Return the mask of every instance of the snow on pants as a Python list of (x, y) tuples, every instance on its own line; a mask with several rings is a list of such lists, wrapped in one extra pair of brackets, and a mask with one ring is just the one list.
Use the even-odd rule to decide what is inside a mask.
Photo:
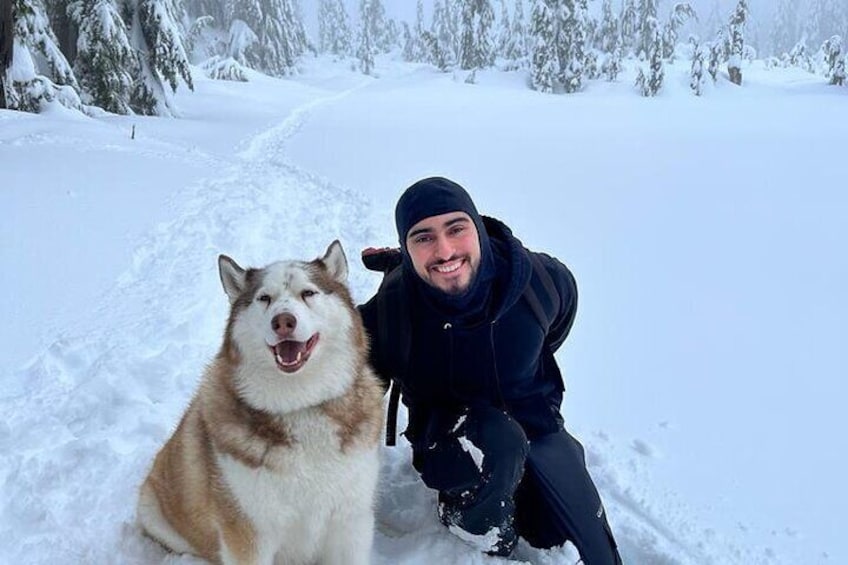
[(447, 526), (457, 526), (471, 534), (485, 535), (495, 528), (499, 529), (500, 537), (496, 551), (506, 555), (521, 535), (534, 547), (549, 548), (571, 541), (578, 550), (585, 565), (620, 565), (621, 560), (598, 493), (587, 471), (582, 445), (564, 430), (529, 441), (518, 422), (497, 408), (476, 407), (456, 419), (432, 421), (420, 445), (414, 446), (413, 463), (427, 486), (439, 491), (440, 517)]

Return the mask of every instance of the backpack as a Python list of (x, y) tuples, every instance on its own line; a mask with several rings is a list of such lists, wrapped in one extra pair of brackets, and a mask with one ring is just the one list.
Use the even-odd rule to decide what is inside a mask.
[[(412, 331), (408, 307), (403, 295), (404, 291), (401, 278), (400, 253), (395, 256), (378, 259), (363, 258), (363, 262), (369, 270), (384, 272), (384, 276), (376, 296), (381, 359), (381, 365), (399, 373), (391, 376), (386, 426), (385, 444), (392, 447), (396, 444), (397, 414), (401, 391), (400, 381), (407, 372), (397, 368), (405, 366), (409, 359), (411, 349)], [(523, 292), (522, 297), (528, 304), (546, 336), (560, 308), (561, 299), (553, 280), (536, 253), (528, 251), (533, 271), (530, 282)], [(544, 304), (539, 296), (544, 297)]]

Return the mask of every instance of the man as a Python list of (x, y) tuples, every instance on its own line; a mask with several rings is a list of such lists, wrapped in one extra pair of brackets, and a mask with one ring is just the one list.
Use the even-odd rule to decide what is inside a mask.
[(489, 554), (510, 555), (520, 535), (535, 547), (548, 548), (572, 541), (586, 565), (621, 564), (620, 558), (598, 494), (586, 468), (582, 446), (564, 430), (560, 408), (564, 386), (553, 354), (566, 339), (576, 312), (577, 291), (571, 272), (555, 258), (526, 250), (502, 222), (480, 216), (466, 190), (446, 178), (433, 177), (412, 184), (399, 199), (395, 215), (401, 250), (365, 250), (362, 258), (368, 267), (390, 271), (377, 294), (359, 309), (371, 339), (371, 363), (380, 376), (400, 389), (410, 418), (405, 434), (413, 447), (413, 463), (426, 485), (439, 491), (439, 514), (442, 522), (461, 538), (478, 541)]

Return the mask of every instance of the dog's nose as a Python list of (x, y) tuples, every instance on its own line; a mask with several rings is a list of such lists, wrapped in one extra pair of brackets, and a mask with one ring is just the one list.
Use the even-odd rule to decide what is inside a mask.
[(286, 312), (274, 316), (271, 323), (273, 331), (280, 337), (287, 337), (293, 334), (297, 324), (297, 319), (290, 313)]

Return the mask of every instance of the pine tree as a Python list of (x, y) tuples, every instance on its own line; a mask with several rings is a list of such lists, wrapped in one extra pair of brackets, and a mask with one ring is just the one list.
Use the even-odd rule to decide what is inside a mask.
[(635, 0), (623, 0), (622, 10), (620, 20), (620, 33), (623, 50), (627, 53), (638, 51), (637, 47), (639, 34), (639, 14), (636, 8)]
[(228, 4), (227, 14), (229, 25), (229, 55), (245, 66), (256, 69), (273, 76), (286, 76), (294, 73), (300, 56), (310, 47), (301, 19), (299, 20), (291, 0), (234, 0)]
[(523, 1), (516, 1), (515, 7), (511, 23), (512, 27), (508, 42), (504, 49), (504, 57), (508, 61), (507, 70), (525, 67), (528, 52), (527, 41), (527, 32), (524, 20)]
[(614, 14), (612, 8), (612, 0), (603, 0), (602, 9), (602, 17), (598, 32), (599, 41), (598, 46), (601, 51), (607, 54), (612, 54), (619, 45), (619, 25), (618, 20)]
[(70, 6), (73, 21), (78, 22), (79, 30), (77, 57), (74, 63), (74, 71), (79, 79), (82, 98), (85, 103), (96, 106), (117, 114), (128, 114), (132, 112), (131, 99), (135, 81), (140, 72), (140, 65), (127, 33), (125, 25), (113, 0), (80, 0)]
[(377, 34), (378, 16), (379, 11), (376, 7), (377, 0), (360, 0), (360, 25), (357, 55), (361, 72), (367, 75), (372, 75), (375, 63), (374, 59), (377, 52), (375, 35)]
[(586, 59), (586, 29), (587, 9), (586, 0), (563, 0), (559, 13), (558, 48), (560, 71), (559, 79), (565, 91), (569, 93), (578, 91), (582, 88)]
[(456, 10), (450, 0), (445, 0), (444, 5), (440, 0), (436, 0), (434, 7), (433, 18), (430, 32), (438, 43), (438, 48), (450, 65), (458, 59), (458, 47), (459, 43), (458, 30), (458, 25), (455, 16)]
[(842, 53), (842, 41), (840, 36), (835, 35), (822, 44), (822, 50), (825, 56), (825, 61), (827, 68), (826, 75), (831, 85), (840, 85), (844, 84), (846, 71), (845, 66), (845, 58)]
[(468, 70), (488, 67), (492, 65), (494, 60), (494, 52), (491, 34), (491, 29), (494, 22), (494, 14), (489, 0), (462, 0), (460, 64), (461, 69)]
[(511, 41), (512, 28), (505, 0), (500, 0), (500, 16), (498, 20), (498, 29), (496, 34), (495, 51), (496, 55), (504, 57), (508, 45)]
[(690, 73), (690, 86), (696, 96), (701, 96), (706, 84), (706, 78), (704, 64), (704, 58), (705, 54), (698, 38), (691, 35), (689, 40), (692, 48), (692, 57)]
[(844, 3), (837, 0), (811, 0), (805, 26), (805, 33), (809, 45), (814, 46), (821, 45), (832, 36), (843, 33), (846, 25), (845, 18)]
[(673, 57), (675, 47), (678, 41), (679, 31), (688, 20), (693, 19), (697, 20), (697, 15), (694, 9), (689, 2), (681, 2), (675, 4), (672, 8), (668, 21), (663, 32), (663, 56), (668, 59)]
[(12, 0), (13, 26), (12, 36), (13, 40), (11, 63), (5, 77), (10, 82), (5, 87), (6, 104), (9, 108), (32, 112), (38, 112), (48, 103), (55, 101), (72, 108), (82, 108), (78, 93), (78, 85), (71, 66), (60, 50), (43, 6), (40, 0)]
[(0, 109), (7, 108), (6, 93), (6, 86), (8, 82), (6, 76), (7, 70), (12, 64), (13, 35), (14, 25), (11, 2), (3, 1), (0, 5)]
[(653, 47), (654, 39), (654, 26), (658, 20), (658, 0), (639, 0), (638, 17), (638, 43), (636, 51), (636, 55), (641, 59), (650, 59), (649, 53)]
[(726, 59), (727, 47), (727, 40), (724, 32), (724, 28), (719, 28), (714, 41), (709, 45), (707, 70), (711, 77), (713, 82), (717, 81), (719, 66)]
[(339, 56), (346, 56), (352, 54), (352, 42), (350, 25), (348, 15), (341, 0), (321, 0), (319, 7), (319, 49), (323, 52)]
[(728, 63), (728, 71), (731, 82), (738, 85), (742, 85), (742, 79), (741, 64), (745, 49), (744, 36), (745, 27), (748, 16), (747, 0), (739, 0), (729, 23), (729, 33), (730, 49)]
[(605, 59), (601, 67), (601, 72), (606, 79), (608, 81), (612, 82), (616, 80), (622, 69), (622, 55), (620, 47), (616, 47), (612, 53), (608, 53), (605, 57)]
[(647, 97), (654, 96), (658, 93), (662, 86), (664, 78), (664, 71), (662, 55), (663, 51), (662, 38), (659, 29), (659, 24), (656, 18), (648, 18), (644, 23), (648, 35), (651, 39), (647, 47), (646, 56), (649, 66), (647, 75), (640, 67), (636, 83), (642, 95)]
[(421, 62), (427, 60), (426, 53), (427, 50), (424, 45), (423, 34), (425, 30), (424, 23), (424, 17), (423, 0), (417, 0), (416, 9), (416, 17), (414, 27), (409, 32), (408, 47), (405, 46), (404, 50), (406, 54), (405, 60), (410, 61)]
[(798, 41), (799, 37), (798, 29), (797, 6), (796, 0), (779, 0), (777, 5), (774, 22), (770, 32), (771, 51), (772, 55), (779, 56), (790, 51)]
[(530, 30), (531, 46), (531, 66), (530, 79), (532, 88), (541, 92), (552, 92), (559, 68), (559, 64), (555, 45), (557, 37), (556, 33), (554, 12), (556, 9), (555, 0), (534, 0), (531, 16)]

